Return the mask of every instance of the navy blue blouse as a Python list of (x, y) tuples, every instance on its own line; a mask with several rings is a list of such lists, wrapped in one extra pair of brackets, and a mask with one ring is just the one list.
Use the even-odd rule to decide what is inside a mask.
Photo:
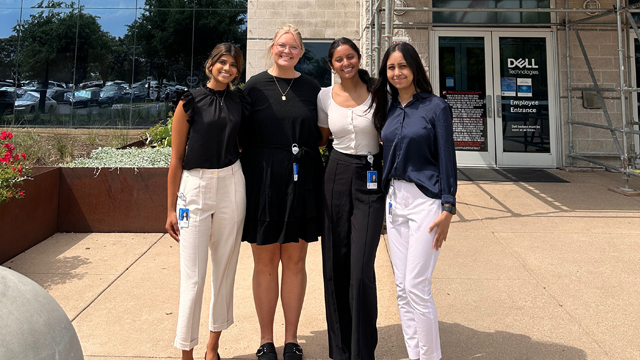
[(414, 183), (421, 192), (433, 199), (441, 199), (442, 204), (450, 203), (455, 205), (456, 201), (455, 197), (457, 189), (457, 169), (453, 133), (452, 114), (449, 106), (446, 101), (435, 95), (423, 92), (414, 95), (412, 100), (402, 107), (399, 101), (389, 103), (388, 118), (381, 135), (384, 149), (383, 156), (384, 163), (382, 184), (384, 192), (388, 192), (390, 180), (394, 178)]

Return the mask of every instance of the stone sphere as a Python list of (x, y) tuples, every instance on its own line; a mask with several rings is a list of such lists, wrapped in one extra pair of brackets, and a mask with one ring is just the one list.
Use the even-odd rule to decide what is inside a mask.
[(74, 328), (66, 314), (54, 298), (47, 293), (42, 287), (30, 279), (10, 269), (0, 266), (0, 359), (25, 360), (84, 360), (80, 343)]

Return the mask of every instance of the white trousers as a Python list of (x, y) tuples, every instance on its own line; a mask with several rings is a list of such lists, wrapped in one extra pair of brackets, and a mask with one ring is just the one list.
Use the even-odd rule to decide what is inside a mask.
[(397, 291), (398, 306), (408, 355), (410, 359), (437, 360), (441, 358), (441, 352), (437, 314), (431, 291), (432, 277), (439, 253), (433, 247), (433, 241), (436, 231), (428, 232), (429, 227), (441, 213), (441, 200), (428, 198), (412, 183), (393, 180), (387, 197), (386, 214), (387, 231)]
[(177, 209), (185, 208), (189, 209), (189, 226), (180, 228), (180, 267), (181, 271), (179, 312), (175, 347), (182, 350), (189, 350), (198, 345), (199, 327), (209, 250), (212, 264), (211, 284), (212, 288), (209, 322), (209, 331), (223, 331), (233, 324), (233, 292), (246, 206), (245, 181), (239, 160), (234, 165), (221, 169), (196, 169), (183, 171), (177, 204)]

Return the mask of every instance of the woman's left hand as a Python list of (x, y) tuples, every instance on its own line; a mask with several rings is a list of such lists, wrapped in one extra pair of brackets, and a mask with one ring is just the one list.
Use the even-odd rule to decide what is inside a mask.
[(449, 211), (443, 211), (434, 222), (433, 222), (429, 228), (429, 234), (436, 228), (436, 233), (434, 237), (433, 243), (433, 247), (436, 251), (440, 249), (448, 234), (449, 227), (453, 216)]

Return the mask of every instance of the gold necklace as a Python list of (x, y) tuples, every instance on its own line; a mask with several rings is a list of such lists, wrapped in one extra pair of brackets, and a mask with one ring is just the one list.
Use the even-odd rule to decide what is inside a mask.
[(226, 90), (227, 90), (225, 87), (224, 93), (221, 99), (218, 95), (217, 92), (214, 91), (214, 93), (216, 97), (220, 102), (221, 107), (223, 105), (223, 101), (226, 95)]
[[(221, 107), (223, 105), (223, 101), (226, 95), (227, 87), (225, 87), (224, 92), (222, 99), (219, 97), (216, 91), (213, 87), (209, 87), (212, 91), (213, 89), (214, 94), (220, 103)], [(208, 86), (211, 82), (211, 80), (210, 79), (207, 83)]]
[(281, 89), (275, 76), (273, 74), (272, 76), (278, 88), (280, 93), (281, 93), (282, 97), (281, 96), (282, 101), (286, 101), (286, 95), (290, 89), (295, 79), (295, 77), (293, 78), (286, 91), (283, 93)]

